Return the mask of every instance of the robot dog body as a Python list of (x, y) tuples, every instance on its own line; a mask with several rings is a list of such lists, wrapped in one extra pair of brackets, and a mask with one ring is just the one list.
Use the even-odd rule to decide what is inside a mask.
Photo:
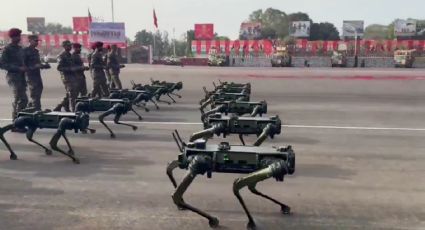
[[(245, 176), (237, 179), (233, 182), (233, 192), (239, 201), (245, 212), (248, 218), (248, 229), (255, 229), (255, 222), (246, 206), (244, 201), (239, 192), (242, 188), (247, 187), (254, 194), (269, 200), (279, 205), (283, 214), (290, 214), (290, 207), (268, 196), (263, 194), (256, 189), (257, 183), (273, 177), (278, 181), (283, 181), (285, 175), (292, 175), (295, 171), (295, 154), (291, 146), (277, 148), (253, 146), (234, 146), (224, 142), (220, 144), (206, 144), (206, 140), (198, 140), (194, 142), (186, 143), (182, 141), (177, 131), (173, 135), (180, 152), (178, 159), (168, 164), (167, 169), (167, 174), (175, 189), (172, 197), (175, 204), (179, 209), (187, 209), (207, 218), (211, 227), (218, 227), (219, 223), (217, 218), (186, 203), (182, 196), (194, 180), (197, 175), (203, 175), (206, 173), (208, 178), (211, 178), (213, 172), (222, 173), (228, 173), (249, 174)], [(177, 168), (189, 170), (180, 184), (177, 184), (172, 171)]]
[[(65, 155), (72, 159), (74, 163), (79, 163), (79, 159), (75, 157), (74, 152), (66, 135), (66, 130), (74, 130), (77, 134), (79, 131), (84, 132), (90, 130), (93, 134), (96, 130), (89, 129), (89, 114), (78, 112), (77, 113), (65, 112), (36, 111), (38, 112), (22, 112), (18, 113), (18, 116), (13, 123), (1, 129), (1, 137), (6, 132), (14, 128), (27, 129), (26, 136), (29, 141), (36, 144), (45, 150), (46, 154), (51, 155), (53, 151), (33, 139), (33, 135), (37, 129), (57, 129), (57, 131), (52, 138), (49, 144), (52, 149)], [(61, 149), (57, 146), (58, 142), (61, 137), (63, 137), (69, 149), (67, 152)], [(11, 154), (9, 159), (15, 160), (18, 158), (11, 148), (9, 148)]]
[(134, 112), (138, 117), (140, 121), (142, 118), (134, 109), (131, 102), (127, 99), (107, 99), (85, 98), (78, 98), (77, 100), (76, 111), (84, 112), (88, 113), (95, 112), (105, 112), (99, 115), (99, 120), (102, 125), (109, 131), (111, 138), (115, 138), (116, 137), (114, 133), (104, 121), (104, 118), (112, 114), (115, 114), (114, 121), (115, 124), (123, 125), (131, 127), (133, 130), (137, 130), (137, 126), (121, 122), (120, 121), (121, 116), (128, 113), (130, 111)]
[(190, 139), (191, 142), (202, 138), (206, 139), (210, 138), (215, 134), (218, 136), (222, 134), (224, 138), (230, 134), (238, 134), (242, 144), (246, 144), (243, 139), (243, 135), (254, 134), (258, 136), (265, 132), (268, 132), (268, 134), (272, 139), (277, 134), (281, 134), (281, 121), (278, 116), (270, 117), (239, 117), (235, 115), (228, 116), (218, 113), (217, 114), (211, 115), (205, 120), (204, 126), (204, 130), (193, 134)]

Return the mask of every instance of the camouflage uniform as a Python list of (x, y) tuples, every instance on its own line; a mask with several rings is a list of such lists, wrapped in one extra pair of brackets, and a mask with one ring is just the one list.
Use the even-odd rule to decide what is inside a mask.
[(94, 52), (95, 51), (91, 51), (87, 56), (88, 63), (89, 69), (91, 66), (91, 62), (92, 56)]
[(76, 69), (75, 74), (76, 79), (78, 83), (77, 92), (78, 90), (78, 95), (81, 97), (87, 96), (87, 90), (86, 77), (84, 73), (84, 64), (82, 59), (81, 58), (80, 54), (78, 54), (74, 52), (72, 55), (73, 62)]
[(39, 50), (34, 47), (27, 47), (23, 49), (24, 55), (24, 63), (28, 69), (26, 73), (26, 81), (29, 87), (29, 91), (31, 100), (27, 107), (32, 107), (37, 110), (41, 110), (41, 98), (43, 90), (43, 80), (42, 82), (40, 67), (41, 69), (41, 62), (39, 52)]
[(75, 107), (76, 100), (78, 96), (78, 82), (76, 76), (74, 72), (74, 68), (73, 59), (71, 53), (66, 51), (63, 51), (59, 56), (59, 62), (57, 68), (58, 71), (60, 71), (62, 80), (66, 90), (66, 97), (65, 97), (60, 105), (64, 106), (66, 111), (70, 109), (65, 106), (69, 105), (71, 106), (71, 110), (74, 111)]
[(11, 43), (4, 48), (1, 59), (3, 69), (7, 70), (7, 74), (6, 77), (8, 84), (13, 90), (14, 100), (12, 104), (13, 108), (12, 117), (15, 120), (17, 113), (26, 108), (28, 102), (28, 98), (26, 93), (27, 85), (25, 78), (25, 74), (20, 68), (24, 67), (23, 50), (21, 46)]
[(111, 76), (111, 83), (110, 87), (112, 88), (116, 87), (118, 89), (122, 89), (122, 85), (119, 77), (120, 71), (121, 66), (120, 66), (118, 54), (117, 55), (116, 51), (112, 51), (108, 53), (107, 60), (107, 64), (109, 72)]
[(108, 87), (113, 88), (112, 86), (114, 86), (113, 82), (112, 81), (111, 73), (110, 72), (110, 68), (107, 64), (108, 60), (108, 52), (105, 52), (107, 53), (103, 56), (103, 60), (106, 65), (106, 67), (104, 71), (105, 71), (105, 75), (107, 79), (107, 83)]
[(109, 90), (107, 84), (107, 80), (106, 78), (104, 68), (105, 70), (105, 64), (103, 60), (103, 56), (101, 51), (97, 50), (92, 54), (90, 68), (92, 69), (93, 73), (93, 87), (92, 94), (91, 92), (92, 97), (104, 97), (109, 96)]

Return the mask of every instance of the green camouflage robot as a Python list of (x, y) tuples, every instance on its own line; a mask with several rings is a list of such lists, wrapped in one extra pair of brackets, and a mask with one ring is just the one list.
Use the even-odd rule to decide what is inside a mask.
[[(173, 137), (177, 144), (180, 153), (177, 160), (170, 162), (167, 167), (167, 174), (175, 189), (172, 198), (176, 206), (180, 209), (186, 209), (196, 213), (208, 219), (210, 227), (215, 228), (219, 226), (219, 220), (207, 213), (186, 203), (182, 196), (197, 176), (206, 174), (208, 178), (211, 178), (213, 172), (220, 173), (227, 173), (246, 174), (248, 175), (236, 179), (233, 184), (233, 192), (243, 208), (248, 218), (247, 229), (255, 229), (256, 225), (254, 220), (245, 203), (240, 193), (241, 189), (246, 187), (254, 194), (269, 200), (280, 206), (281, 212), (286, 215), (290, 214), (290, 207), (265, 194), (259, 192), (256, 188), (257, 183), (274, 177), (277, 181), (282, 182), (285, 175), (292, 175), (295, 171), (295, 154), (291, 146), (275, 148), (271, 147), (260, 147), (262, 141), (264, 141), (270, 134), (266, 132), (261, 135), (254, 146), (240, 146), (230, 145), (226, 141), (219, 144), (207, 144), (205, 139), (187, 143), (183, 142), (177, 131), (174, 132)], [(177, 168), (188, 170), (180, 184), (177, 183), (173, 175), (173, 170)]]
[[(33, 135), (37, 129), (56, 129), (56, 132), (49, 143), (52, 149), (59, 152), (72, 159), (74, 163), (78, 164), (80, 163), (79, 159), (75, 156), (74, 152), (66, 135), (66, 130), (73, 130), (77, 133), (80, 131), (84, 133), (90, 132), (94, 134), (95, 130), (88, 128), (89, 124), (89, 115), (85, 113), (62, 112), (40, 111), (34, 112), (28, 111), (30, 112), (19, 112), (17, 117), (13, 122), (13, 123), (0, 129), (0, 137), (3, 137), (4, 133), (15, 128), (26, 129), (26, 138), (31, 142), (43, 148), (47, 155), (51, 155), (53, 151), (33, 139)], [(61, 150), (57, 145), (61, 137), (63, 137), (69, 149), (68, 151)], [(10, 160), (17, 160), (17, 156), (9, 146), (10, 156)]]

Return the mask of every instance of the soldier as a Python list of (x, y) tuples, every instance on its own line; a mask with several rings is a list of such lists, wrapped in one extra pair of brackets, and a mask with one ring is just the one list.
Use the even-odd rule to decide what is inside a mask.
[(104, 54), (103, 59), (106, 64), (105, 74), (107, 79), (107, 84), (110, 89), (115, 88), (115, 87), (111, 79), (110, 66), (109, 68), (107, 61), (108, 63), (108, 55), (111, 50), (111, 46), (109, 45), (108, 44), (104, 50)]
[(73, 112), (75, 109), (75, 105), (78, 94), (78, 84), (77, 79), (75, 73), (75, 67), (73, 61), (71, 52), (72, 48), (72, 43), (67, 40), (62, 43), (64, 50), (58, 57), (59, 62), (57, 68), (61, 75), (62, 80), (66, 90), (66, 95), (62, 101), (53, 111), (60, 111), (63, 106), (66, 111), (70, 111), (69, 107), (70, 105)]
[(28, 107), (32, 107), (36, 110), (41, 111), (41, 98), (43, 90), (43, 82), (41, 76), (41, 69), (49, 68), (49, 66), (41, 63), (39, 51), (37, 48), (39, 40), (37, 35), (30, 35), (28, 38), (29, 42), (29, 46), (23, 49), (24, 57), (24, 63), (27, 68), (26, 77), (26, 81), (29, 87), (29, 91), (31, 100), (28, 104)]
[(103, 60), (103, 43), (101, 42), (96, 42), (95, 45), (96, 45), (96, 49), (94, 53), (92, 54), (90, 68), (92, 69), (93, 73), (93, 87), (92, 94), (91, 92), (92, 97), (97, 97), (101, 98), (104, 97), (109, 96), (109, 91), (105, 74), (105, 70), (106, 66)]
[(72, 57), (75, 68), (75, 73), (78, 84), (78, 96), (83, 97), (87, 96), (87, 89), (86, 78), (84, 72), (86, 70), (88, 70), (88, 67), (85, 67), (80, 55), (81, 53), (81, 44), (77, 43), (73, 43), (73, 50)]
[(91, 44), (90, 49), (91, 47), (91, 50), (89, 54), (87, 55), (88, 65), (90, 69), (91, 63), (91, 59), (94, 52), (95, 52), (96, 48), (95, 44)]
[(119, 62), (119, 57), (117, 52), (117, 48), (116, 44), (111, 46), (111, 50), (108, 54), (107, 59), (107, 65), (109, 69), (108, 69), (110, 73), (112, 82), (111, 80), (110, 88), (113, 88), (122, 89), (122, 85), (119, 77), (120, 71), (121, 66)]
[[(23, 52), (22, 48), (19, 44), (21, 40), (21, 36), (22, 30), (15, 28), (9, 30), (8, 34), (11, 39), (11, 43), (5, 47), (1, 58), (2, 66), (7, 72), (6, 78), (9, 86), (11, 87), (13, 91), (14, 99), (12, 104), (13, 108), (12, 116), (13, 120), (16, 118), (17, 113), (24, 109), (27, 105), (28, 101), (27, 93), (26, 95), (27, 84), (25, 80), (25, 72), (27, 69), (24, 63), (23, 56)], [(16, 129), (12, 131), (25, 131)]]
[[(91, 49), (91, 50), (89, 54), (87, 56), (88, 65), (91, 79), (93, 80), (93, 71), (91, 67), (91, 62), (92, 56), (96, 49), (94, 42), (93, 45), (92, 43), (90, 47)], [(91, 96), (91, 94), (87, 95), (90, 96)]]

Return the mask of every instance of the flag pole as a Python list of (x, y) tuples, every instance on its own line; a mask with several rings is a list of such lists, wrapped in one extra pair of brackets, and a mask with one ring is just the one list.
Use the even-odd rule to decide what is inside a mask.
[(112, 22), (115, 22), (114, 9), (114, 0), (111, 0), (111, 4), (112, 18)]
[(153, 36), (153, 61), (155, 57), (155, 53), (156, 41), (156, 29), (154, 29)]

